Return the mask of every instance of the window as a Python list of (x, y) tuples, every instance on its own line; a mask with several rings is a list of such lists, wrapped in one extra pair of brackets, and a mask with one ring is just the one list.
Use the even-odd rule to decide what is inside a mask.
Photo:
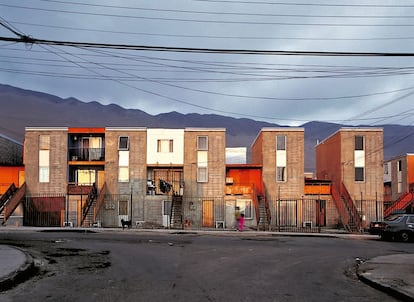
[(129, 150), (129, 137), (125, 136), (121, 136), (119, 137), (118, 146), (118, 150)]
[(201, 150), (204, 151), (208, 150), (208, 137), (206, 136), (198, 136), (197, 139), (197, 150)]
[(42, 150), (49, 150), (50, 148), (50, 136), (48, 135), (39, 135), (39, 149)]
[(388, 165), (387, 163), (383, 165), (384, 169), (384, 174), (387, 175), (389, 174), (389, 170)]
[(198, 167), (197, 170), (197, 182), (208, 182), (208, 171), (207, 167)]
[(277, 135), (276, 140), (277, 140), (276, 145), (277, 145), (276, 148), (278, 150), (286, 150), (286, 135)]
[(402, 170), (402, 162), (400, 159), (398, 162), (398, 172), (401, 172)]
[(281, 182), (286, 181), (286, 167), (277, 167), (277, 175), (276, 177), (277, 181)]
[(239, 208), (240, 214), (244, 214), (246, 220), (247, 219), (251, 219), (253, 218), (252, 207), (252, 201), (250, 200), (236, 200), (236, 207)]
[(355, 149), (353, 150), (364, 150), (364, 137), (362, 136), (355, 136)]
[(48, 150), (39, 150), (39, 182), (44, 183), (48, 183), (49, 181), (50, 168), (49, 170), (50, 163), (50, 151)]
[(355, 181), (364, 181), (364, 167), (355, 167)]
[(118, 181), (121, 182), (129, 182), (129, 151), (119, 151), (119, 170)]
[(171, 139), (161, 139), (157, 140), (157, 152), (160, 153), (172, 153), (173, 151), (173, 140)]
[(119, 205), (118, 212), (119, 210), (119, 215), (123, 215), (124, 216), (128, 215), (128, 201), (126, 200), (119, 200)]

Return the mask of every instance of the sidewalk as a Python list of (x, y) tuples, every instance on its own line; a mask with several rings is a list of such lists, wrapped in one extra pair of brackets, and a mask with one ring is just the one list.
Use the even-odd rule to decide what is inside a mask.
[[(394, 254), (396, 255), (380, 256), (365, 261), (361, 259), (357, 269), (358, 278), (365, 283), (389, 294), (403, 301), (414, 301), (414, 254)], [(6, 245), (0, 245), (0, 291), (4, 291), (29, 278), (36, 273), (36, 270), (33, 259), (26, 253), (18, 248)], [(190, 233), (241, 236), (267, 235), (280, 236), (317, 236), (346, 238), (354, 238), (358, 236), (370, 237), (370, 235), (337, 234), (315, 233), (293, 233), (263, 232), (247, 231), (242, 233), (231, 231), (191, 231)], [(177, 234), (177, 231), (167, 230), (155, 230), (143, 229), (134, 231)], [(101, 229), (91, 229), (98, 232), (109, 231), (122, 231), (122, 229)], [(51, 231), (70, 231), (70, 229), (55, 228)], [(82, 231), (79, 229), (72, 229), (72, 231)], [(185, 230), (179, 233), (186, 233)]]
[(0, 291), (6, 290), (26, 280), (32, 276), (36, 270), (32, 257), (18, 248), (5, 245), (0, 245)]

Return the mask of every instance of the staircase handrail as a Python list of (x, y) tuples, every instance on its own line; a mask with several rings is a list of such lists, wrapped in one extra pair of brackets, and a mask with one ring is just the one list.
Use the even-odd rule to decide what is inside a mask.
[(347, 189), (343, 182), (341, 184), (341, 189), (342, 194), (341, 194), (345, 201), (348, 211), (350, 218), (354, 222), (356, 227), (358, 231), (361, 231), (362, 227), (362, 223), (361, 219), (360, 214), (359, 214), (354, 202)]
[(390, 215), (396, 210), (402, 209), (406, 207), (411, 202), (414, 200), (414, 194), (411, 192), (406, 192), (403, 194), (386, 209), (384, 211), (384, 217), (386, 217)]
[(105, 199), (106, 189), (106, 182), (105, 182), (99, 192), (98, 196), (96, 200), (96, 202), (94, 210), (94, 222), (96, 222), (96, 219), (102, 206)]
[(4, 209), (4, 224), (14, 211), (24, 198), (25, 197), (26, 189), (26, 183), (22, 183), (24, 184), (18, 189), (15, 192), (7, 204), (5, 204)]
[(3, 195), (1, 195), (0, 200), (0, 213), (1, 213), (5, 205), (10, 198), (14, 194), (17, 189), (14, 183), (13, 182)]
[(96, 197), (94, 192), (93, 191), (92, 187), (88, 193), (88, 196), (86, 200), (85, 204), (82, 208), (82, 217), (81, 224), (82, 226), (84, 222), (91, 206)]
[(332, 184), (331, 189), (331, 193), (334, 202), (338, 211), (341, 221), (344, 226), (348, 226), (349, 219), (349, 215), (341, 198), (341, 194), (340, 194), (338, 189), (337, 188), (334, 184)]

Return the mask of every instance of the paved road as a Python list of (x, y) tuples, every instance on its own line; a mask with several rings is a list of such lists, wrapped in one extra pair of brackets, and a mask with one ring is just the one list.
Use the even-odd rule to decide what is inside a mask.
[[(0, 301), (71, 301), (75, 300), (90, 301), (112, 301), (128, 299), (132, 301), (329, 301), (397, 301), (395, 298), (360, 281), (356, 275), (357, 264), (364, 262), (359, 267), (376, 264), (366, 260), (380, 256), (397, 254), (408, 255), (414, 252), (414, 244), (407, 244), (374, 240), (372, 236), (335, 238), (307, 237), (281, 237), (277, 234), (247, 233), (170, 234), (159, 232), (113, 231), (94, 233), (35, 232), (28, 230), (22, 232), (1, 232), (0, 244), (14, 245), (31, 254), (40, 274), (12, 289), (0, 294)], [(376, 267), (370, 266), (363, 273), (371, 272)]]

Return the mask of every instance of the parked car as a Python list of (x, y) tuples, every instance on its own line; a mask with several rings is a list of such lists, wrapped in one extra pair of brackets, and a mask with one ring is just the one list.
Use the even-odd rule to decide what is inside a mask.
[(379, 235), (382, 239), (386, 240), (387, 239), (400, 240), (404, 242), (407, 242), (414, 239), (414, 214), (397, 214), (390, 216), (383, 221), (375, 221), (370, 223), (369, 232), (370, 234)]

